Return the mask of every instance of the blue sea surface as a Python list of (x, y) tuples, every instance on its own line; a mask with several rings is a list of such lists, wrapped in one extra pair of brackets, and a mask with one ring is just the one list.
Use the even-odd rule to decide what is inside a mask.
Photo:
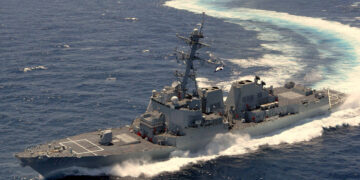
[[(1, 0), (0, 6), (0, 179), (40, 179), (38, 173), (28, 167), (23, 168), (13, 154), (23, 151), (26, 147), (94, 130), (127, 125), (136, 117), (145, 111), (152, 89), (160, 90), (177, 79), (173, 75), (175, 70), (183, 70), (184, 66), (176, 61), (172, 51), (177, 47), (186, 48), (184, 44), (176, 38), (175, 33), (187, 35), (202, 18), (199, 14), (164, 6), (164, 0)], [(140, 176), (139, 178), (162, 179), (360, 179), (360, 129), (357, 125), (325, 129), (322, 136), (303, 142), (273, 146), (262, 145), (256, 152), (230, 156), (224, 156), (208, 161), (189, 164), (178, 171), (161, 173), (153, 177)], [(354, 50), (337, 38), (332, 39), (326, 38), (313, 31), (309, 33), (297, 32), (293, 29), (270, 23), (238, 20), (240, 24), (253, 24), (257, 27), (270, 30), (286, 38), (280, 40), (275, 37), (271, 40), (259, 38), (259, 32), (222, 18), (206, 16), (204, 41), (213, 46), (200, 52), (208, 57), (210, 52), (226, 60), (226, 67), (224, 71), (214, 74), (213, 67), (204, 65), (199, 71), (199, 77), (210, 79), (212, 83), (220, 82), (226, 79), (236, 79), (239, 72), (241, 76), (253, 76), (255, 72), (265, 72), (271, 70), (267, 65), (245, 68), (225, 59), (258, 59), (269, 53), (273, 57), (285, 55), (283, 51), (265, 48), (262, 44), (281, 42), (288, 42), (298, 49), (288, 52), (303, 64), (302, 70), (292, 74), (291, 80), (295, 80), (311, 86), (327, 78), (309, 82), (304, 80), (307, 74), (320, 64), (325, 73), (341, 76), (336, 69), (336, 63), (346, 57), (354, 62), (345, 68), (350, 68), (356, 64), (356, 55), (350, 53)], [(360, 28), (360, 3), (356, 5), (356, 0), (343, 1), (337, 0), (296, 0), (292, 1), (276, 0), (254, 0), (252, 1), (227, 1), (221, 3), (223, 7), (242, 7), (283, 12), (301, 16), (321, 18)], [(88, 179), (119, 179), (124, 178), (99, 174), (102, 177), (69, 177)], [(316, 37), (316, 42), (312, 41), (312, 37)]]

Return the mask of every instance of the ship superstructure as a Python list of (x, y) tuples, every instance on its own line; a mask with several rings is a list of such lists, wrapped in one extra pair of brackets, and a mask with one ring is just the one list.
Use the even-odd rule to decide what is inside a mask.
[[(21, 160), (23, 165), (28, 165), (46, 177), (77, 167), (90, 168), (96, 168), (113, 165), (131, 159), (142, 159), (157, 160), (167, 158), (173, 151), (178, 150), (198, 151), (204, 148), (213, 138), (216, 134), (230, 132), (255, 136), (273, 132), (299, 122), (307, 118), (327, 113), (344, 102), (345, 94), (332, 90), (315, 90), (293, 82), (288, 82), (282, 87), (268, 87), (258, 76), (254, 77), (253, 81), (245, 80), (233, 82), (225, 102), (222, 89), (218, 87), (203, 87), (199, 88), (196, 82), (196, 72), (193, 61), (198, 60), (217, 65), (216, 71), (224, 68), (224, 63), (219, 60), (204, 60), (197, 56), (197, 50), (208, 45), (199, 41), (203, 38), (203, 30), (204, 20), (199, 27), (193, 30), (189, 37), (177, 35), (190, 46), (190, 52), (176, 51), (186, 63), (185, 73), (175, 73), (182, 80), (174, 82), (171, 86), (166, 86), (160, 91), (153, 90), (146, 112), (134, 120), (132, 124), (128, 126), (97, 131), (78, 135), (28, 148), (23, 152), (16, 154), (17, 158)], [(189, 81), (194, 82), (194, 89), (190, 91)]]

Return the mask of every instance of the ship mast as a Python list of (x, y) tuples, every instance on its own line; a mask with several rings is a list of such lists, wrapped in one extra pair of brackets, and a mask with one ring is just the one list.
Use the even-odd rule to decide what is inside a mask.
[(183, 75), (183, 79), (181, 83), (182, 98), (183, 97), (185, 97), (187, 89), (187, 85), (189, 78), (193, 80), (195, 83), (195, 87), (194, 96), (197, 96), (197, 87), (195, 70), (193, 65), (193, 61), (199, 59), (196, 55), (196, 51), (201, 48), (208, 45), (205, 44), (201, 42), (200, 41), (201, 38), (204, 38), (202, 31), (204, 22), (204, 18), (205, 14), (204, 12), (201, 24), (199, 29), (195, 28), (191, 34), (189, 38), (184, 37), (179, 35), (177, 35), (177, 37), (185, 41), (190, 47), (190, 54), (186, 54), (183, 52), (177, 52), (183, 55), (183, 59), (185, 60), (186, 66), (185, 74)]

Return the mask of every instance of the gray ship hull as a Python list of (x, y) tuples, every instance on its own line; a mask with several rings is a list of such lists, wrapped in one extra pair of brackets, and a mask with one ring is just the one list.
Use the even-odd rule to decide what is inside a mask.
[[(21, 153), (17, 153), (15, 156), (20, 160), (23, 166), (29, 166), (45, 177), (53, 177), (71, 169), (84, 168), (90, 168), (90, 169), (110, 166), (115, 164), (119, 164), (127, 160), (157, 160), (169, 158), (171, 152), (177, 148), (173, 146), (165, 146), (152, 143), (145, 139), (143, 139), (130, 131), (128, 127), (124, 127), (120, 128), (113, 128), (112, 130), (114, 134), (112, 146), (98, 145), (98, 137), (99, 131), (81, 134), (64, 139), (57, 140), (49, 143), (30, 148)], [(117, 138), (126, 137), (134, 141), (128, 141), (124, 143)], [(62, 147), (64, 149), (59, 149), (58, 147)]]
[(175, 148), (169, 148), (171, 149), (166, 149), (154, 151), (142, 151), (136, 152), (129, 154), (113, 155), (107, 156), (95, 156), (73, 157), (47, 157), (39, 158), (35, 157), (31, 158), (20, 158), (23, 164), (29, 166), (38, 172), (45, 177), (52, 177), (64, 174), (65, 172), (71, 174), (75, 174), (78, 168), (84, 168), (93, 169), (111, 166), (112, 165), (119, 164), (127, 160), (148, 159), (157, 159), (159, 160), (168, 158), (170, 154)]
[(200, 128), (190, 128), (186, 129), (186, 136), (181, 136), (176, 139), (176, 147), (174, 147), (163, 149), (157, 149), (146, 151), (137, 151), (125, 154), (97, 156), (67, 157), (52, 157), (42, 156), (41, 158), (37, 157), (24, 157), (18, 156), (22, 163), (31, 167), (45, 177), (50, 177), (61, 174), (66, 171), (80, 167), (83, 168), (100, 168), (122, 163), (127, 160), (145, 159), (146, 160), (162, 160), (168, 158), (173, 151), (178, 150), (189, 150), (193, 152), (204, 150), (204, 149), (212, 140), (217, 134), (229, 132), (239, 134), (248, 134), (251, 136), (260, 136), (275, 132), (290, 126), (297, 124), (305, 123), (307, 119), (313, 117), (329, 113), (329, 105), (324, 105), (299, 114), (290, 115), (283, 117), (266, 121), (267, 122), (250, 124), (247, 122), (245, 127), (243, 123), (239, 123), (230, 130), (222, 124)]
[(50, 158), (45, 157), (40, 159), (35, 157), (33, 158), (25, 158), (21, 159), (22, 163), (26, 164), (38, 172), (45, 177), (52, 177), (63, 174), (65, 172), (71, 174), (75, 174), (78, 168), (84, 168), (93, 169), (111, 166), (111, 165), (118, 164), (127, 160), (146, 159), (163, 159), (168, 158), (170, 154), (174, 149), (169, 149), (165, 150), (161, 150), (146, 152), (137, 152), (130, 154), (117, 155), (105, 156), (95, 156), (73, 157), (48, 157)]
[(315, 107), (309, 107), (308, 110), (301, 113), (294, 114), (274, 119), (270, 119), (265, 121), (261, 123), (243, 123), (239, 122), (230, 130), (222, 124), (201, 128), (190, 128), (186, 129), (186, 136), (182, 136), (177, 139), (176, 144), (177, 148), (183, 150), (189, 150), (194, 152), (203, 150), (213, 139), (217, 134), (230, 132), (236, 134), (250, 135), (252, 137), (263, 136), (269, 134), (278, 132), (286, 128), (296, 125), (302, 124), (307, 122), (313, 118), (318, 116), (325, 115), (329, 114), (331, 111), (328, 104), (324, 104), (326, 105)]
[(309, 118), (319, 117), (317, 116), (325, 115), (329, 114), (331, 111), (328, 104), (322, 106), (311, 108), (307, 111), (300, 113), (288, 115), (277, 119), (268, 120), (263, 123), (258, 123), (254, 124), (254, 126), (243, 128), (239, 127), (239, 128), (240, 129), (232, 131), (235, 133), (248, 134), (253, 137), (260, 136), (272, 133), (276, 133), (276, 132), (288, 127), (305, 123), (312, 119)]

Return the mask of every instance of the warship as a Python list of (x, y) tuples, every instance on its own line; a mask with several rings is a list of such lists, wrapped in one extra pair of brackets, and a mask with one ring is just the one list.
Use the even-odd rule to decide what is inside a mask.
[(125, 161), (137, 159), (162, 160), (170, 157), (171, 153), (177, 150), (196, 152), (205, 148), (218, 133), (227, 133), (248, 134), (253, 137), (275, 132), (303, 121), (308, 118), (329, 113), (337, 109), (345, 100), (346, 94), (333, 90), (328, 89), (316, 90), (290, 81), (279, 87), (267, 86), (257, 75), (252, 81), (244, 80), (233, 82), (225, 101), (222, 88), (216, 87), (198, 87), (196, 80), (196, 68), (194, 68), (194, 61), (202, 61), (216, 65), (216, 71), (221, 71), (224, 67), (223, 61), (218, 59), (206, 60), (199, 57), (197, 50), (208, 45), (200, 41), (203, 37), (204, 14), (203, 19), (192, 32), (189, 37), (176, 35), (190, 47), (189, 53), (176, 50), (177, 57), (185, 62), (186, 68), (184, 73), (176, 72), (177, 80), (170, 86), (166, 86), (160, 91), (153, 90), (150, 99), (146, 112), (136, 118), (131, 124), (124, 127), (106, 129), (77, 135), (30, 147), (15, 155), (21, 162), (22, 166), (29, 166), (45, 177), (50, 177), (72, 168), (99, 168), (121, 163)]

